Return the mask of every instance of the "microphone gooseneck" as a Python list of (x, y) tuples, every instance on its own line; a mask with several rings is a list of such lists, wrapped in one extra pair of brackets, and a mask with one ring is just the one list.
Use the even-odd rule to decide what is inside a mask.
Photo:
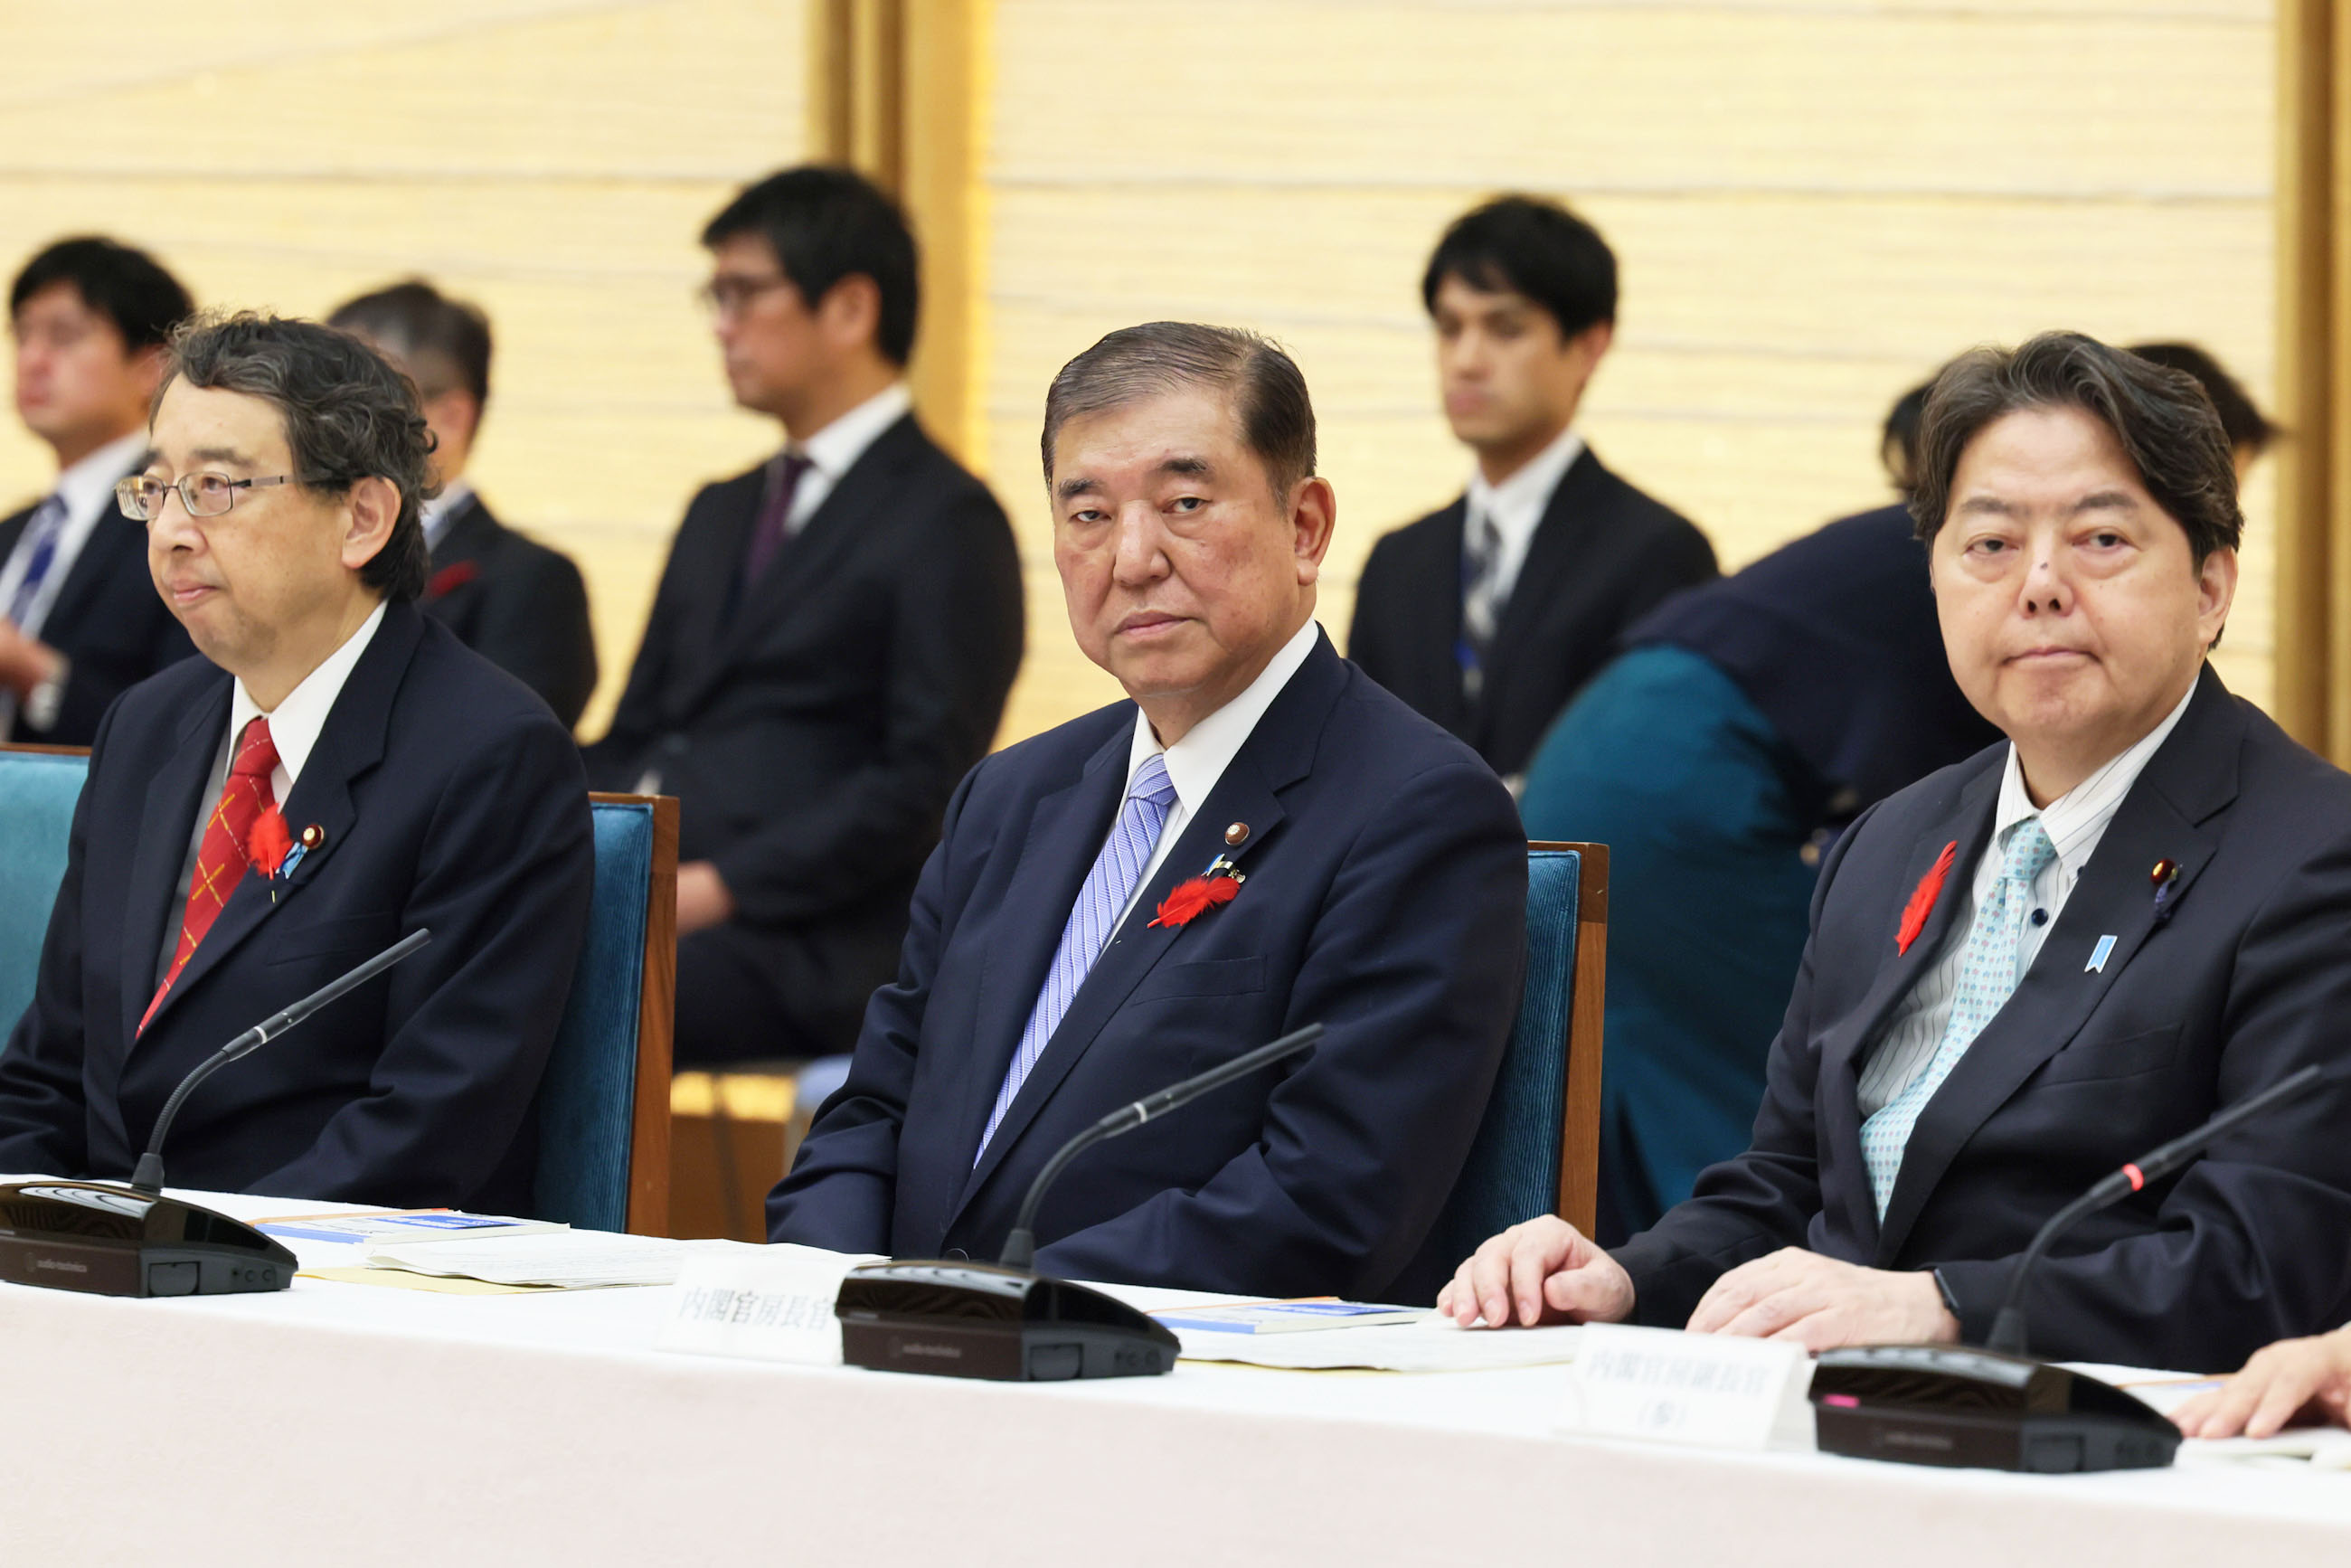
[(1040, 1170), (1028, 1190), (999, 1260), (1001, 1267), (1026, 1270), (1033, 1266), (1036, 1247), (1032, 1226), (1045, 1193), (1071, 1161), (1092, 1145), (1129, 1131), (1208, 1092), (1252, 1073), (1316, 1043), (1324, 1034), (1324, 1026), (1318, 1021), (1107, 1114), (1067, 1142)]
[(164, 1177), (161, 1151), (172, 1122), (193, 1090), (223, 1066), (246, 1056), (263, 1044), (420, 949), (430, 940), (430, 931), (420, 928), (320, 989), (240, 1034), (189, 1072), (175, 1088), (160, 1113), (131, 1182), (137, 1191), (151, 1195), (161, 1194)]
[(2029, 1354), (2023, 1295), (2031, 1276), (2054, 1241), (2087, 1216), (2117, 1202), (2180, 1166), (2212, 1142), (2257, 1115), (2308, 1089), (2322, 1077), (2320, 1066), (2311, 1063), (2266, 1090), (2222, 1112), (2199, 1127), (2168, 1142), (2104, 1177), (2081, 1197), (2061, 1209), (2038, 1230), (2012, 1272), (1986, 1347), (1992, 1351), (2022, 1358)]

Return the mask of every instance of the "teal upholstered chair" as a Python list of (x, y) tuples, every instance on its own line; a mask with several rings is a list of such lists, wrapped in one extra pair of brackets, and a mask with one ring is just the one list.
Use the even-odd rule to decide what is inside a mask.
[(87, 751), (82, 749), (0, 746), (0, 1045), (33, 998), (38, 962), (57, 892), (66, 869), (71, 820), (87, 771)]
[(668, 798), (592, 794), (596, 863), (589, 929), (538, 1099), (540, 1149), (535, 1192), (535, 1214), (581, 1228), (653, 1235), (665, 1234), (668, 1226), (670, 1082), (674, 1006), (677, 802)]
[(1596, 1210), (1607, 895), (1607, 849), (1604, 844), (1530, 843), (1527, 965), (1520, 1008), (1491, 1097), (1462, 1175), (1421, 1252), (1390, 1294), (1396, 1300), (1424, 1305), (1479, 1242), (1539, 1213), (1557, 1213), (1589, 1235)]

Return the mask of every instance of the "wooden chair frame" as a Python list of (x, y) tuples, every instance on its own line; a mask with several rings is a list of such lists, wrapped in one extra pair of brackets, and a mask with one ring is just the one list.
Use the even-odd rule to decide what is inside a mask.
[(632, 1235), (667, 1236), (670, 1224), (671, 1096), (677, 956), (675, 883), (677, 865), (679, 804), (674, 797), (590, 792), (591, 803), (650, 805), (653, 813), (653, 850), (648, 893), (641, 993), (626, 1226)]
[(1529, 852), (1576, 852), (1580, 857), (1576, 941), (1570, 1014), (1564, 1041), (1567, 1065), (1560, 1151), (1560, 1178), (1556, 1213), (1589, 1237), (1596, 1223), (1608, 914), (1609, 850), (1605, 844), (1571, 841), (1529, 841)]

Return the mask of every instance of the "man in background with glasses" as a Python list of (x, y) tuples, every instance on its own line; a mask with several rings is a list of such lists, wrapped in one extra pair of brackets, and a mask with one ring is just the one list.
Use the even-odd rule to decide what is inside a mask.
[(586, 753), (597, 788), (665, 792), (681, 800), (675, 1061), (692, 1067), (848, 1051), (871, 993), (894, 975), (914, 883), (956, 783), (988, 748), (1022, 651), (1022, 596), (1018, 555), (1003, 511), (984, 486), (931, 440), (913, 413), (904, 376), (917, 326), (917, 255), (904, 216), (887, 196), (849, 170), (804, 166), (746, 188), (704, 230), (714, 269), (704, 295), (736, 402), (780, 424), (784, 448), (751, 471), (705, 486), (691, 504), (674, 544), (634, 665), (607, 736)]
[(108, 705), (125, 688), (193, 653), (185, 633), (155, 594), (145, 569), (145, 532), (114, 507), (113, 486), (144, 459), (147, 413), (163, 366), (165, 339), (193, 308), (183, 286), (145, 253), (109, 239), (79, 236), (53, 244), (26, 263), (9, 294), (17, 411), (28, 429), (55, 452), (59, 476), (47, 497), (0, 523), (0, 740), (88, 746)]
[(522, 1211), (534, 1201), (536, 1098), (584, 936), (593, 866), (586, 785), (572, 739), (538, 698), (415, 607), (428, 566), (418, 507), (427, 493), (427, 431), (409, 382), (355, 338), (310, 323), (238, 315), (182, 330), (154, 411), (147, 465), (118, 490), (123, 508), (144, 524), (152, 584), (202, 653), (124, 693), (99, 727), (31, 1004), (0, 1053), (0, 1170), (105, 1178), (127, 1176), (174, 1086), (225, 1042), (419, 929), (430, 945), (193, 1094), (173, 1125), (168, 1168), (186, 1186), (400, 1206)]

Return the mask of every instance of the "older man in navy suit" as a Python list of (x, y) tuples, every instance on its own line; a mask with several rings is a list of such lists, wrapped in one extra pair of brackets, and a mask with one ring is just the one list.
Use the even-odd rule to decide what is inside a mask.
[(1332, 486), (1313, 474), (1313, 413), (1298, 368), (1274, 345), (1244, 332), (1163, 322), (1113, 333), (1062, 369), (1049, 395), (1043, 444), (1058, 566), (1077, 641), (1133, 697), (987, 758), (959, 787), (916, 894), (898, 980), (872, 998), (847, 1084), (825, 1105), (768, 1211), (774, 1239), (903, 1255), (996, 1257), (1030, 1180), (1071, 1135), (1109, 1111), (1310, 1021), (1329, 1030), (1308, 1055), (1223, 1089), (1079, 1158), (1043, 1204), (1039, 1267), (1066, 1276), (1272, 1294), (1379, 1294), (1411, 1262), (1459, 1173), (1491, 1088), (1518, 998), (1523, 945), (1524, 844), (1508, 793), (1473, 752), (1339, 659), (1313, 620), (1316, 580), (1335, 518)]
[(1977, 350), (1939, 376), (1925, 414), (1914, 514), (1928, 550), (1944, 642), (1961, 689), (2009, 740), (1894, 795), (1859, 819), (1822, 867), (1810, 935), (1749, 1151), (1701, 1175), (1694, 1196), (1610, 1255), (1555, 1219), (1533, 1219), (1485, 1244), (1447, 1286), (1442, 1301), (1460, 1322), (1621, 1321), (1797, 1340), (1814, 1349), (1867, 1341), (1982, 1341), (2034, 1229), (2095, 1179), (2311, 1063), (2328, 1069), (2318, 1091), (2215, 1143), (2202, 1158), (2078, 1226), (2035, 1275), (2027, 1295), (2035, 1347), (2053, 1356), (2195, 1369), (2231, 1366), (2265, 1342), (2340, 1323), (2351, 1292), (2344, 1249), (2351, 1210), (2351, 779), (2295, 745), (2205, 665), (2231, 605), (2241, 522), (2230, 448), (2211, 403), (2191, 378), (2074, 334), (2047, 334), (2011, 352)]
[(569, 735), (538, 698), (414, 608), (429, 559), (417, 509), (425, 486), (426, 430), (407, 381), (357, 340), (312, 324), (246, 316), (201, 324), (180, 337), (152, 423), (152, 456), (120, 489), (123, 508), (146, 523), (151, 574), (201, 654), (126, 692), (99, 727), (31, 1004), (0, 1055), (0, 1170), (123, 1178), (182, 1076), (235, 1036), (413, 931), (430, 929), (429, 946), (194, 1091), (173, 1125), (168, 1167), (185, 1186), (393, 1205), (526, 1208), (534, 1165), (531, 1110), (583, 934), (593, 856), (582, 769)]

